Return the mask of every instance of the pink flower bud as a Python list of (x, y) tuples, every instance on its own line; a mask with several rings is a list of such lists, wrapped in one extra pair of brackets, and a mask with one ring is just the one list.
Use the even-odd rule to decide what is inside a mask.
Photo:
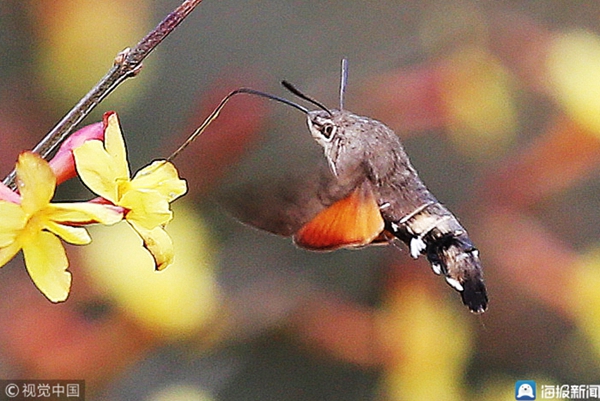
[[(61, 146), (54, 157), (49, 162), (50, 166), (57, 178), (57, 185), (76, 176), (76, 170), (72, 151), (88, 140), (103, 140), (104, 136), (104, 131), (106, 126), (105, 122), (98, 122), (84, 127), (79, 130), (70, 136)], [(109, 112), (105, 114), (104, 121), (106, 121), (106, 115), (113, 112)]]

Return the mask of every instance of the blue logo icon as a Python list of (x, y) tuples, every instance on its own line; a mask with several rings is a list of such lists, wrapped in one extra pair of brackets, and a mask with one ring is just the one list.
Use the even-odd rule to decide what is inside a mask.
[(532, 380), (521, 380), (516, 382), (515, 387), (515, 400), (536, 400), (536, 382)]

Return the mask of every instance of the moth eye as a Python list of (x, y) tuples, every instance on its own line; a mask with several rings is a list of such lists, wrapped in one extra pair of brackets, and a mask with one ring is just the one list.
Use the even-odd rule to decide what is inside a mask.
[(331, 124), (327, 124), (323, 126), (321, 130), (322, 135), (327, 139), (330, 139), (335, 133), (336, 129), (335, 125)]

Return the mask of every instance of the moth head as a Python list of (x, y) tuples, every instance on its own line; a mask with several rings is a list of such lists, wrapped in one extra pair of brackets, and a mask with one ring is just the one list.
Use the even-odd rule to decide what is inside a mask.
[(338, 136), (340, 130), (339, 123), (335, 118), (336, 115), (335, 110), (328, 112), (321, 110), (316, 110), (308, 113), (307, 120), (309, 129), (313, 137), (323, 148), (327, 149), (334, 141)]
[(322, 103), (308, 96), (286, 81), (282, 81), (283, 86), (298, 97), (318, 107), (318, 109), (306, 112), (308, 125), (311, 134), (317, 143), (322, 146), (333, 173), (337, 176), (355, 171), (362, 162), (366, 147), (365, 142), (361, 141), (362, 126), (360, 121), (366, 120), (344, 110), (344, 97), (348, 74), (347, 59), (342, 59), (342, 73), (340, 83), (340, 104), (339, 109), (329, 109)]
[(314, 140), (322, 147), (325, 155), (334, 174), (339, 177), (343, 175), (354, 174), (364, 163), (365, 158), (370, 151), (371, 147), (371, 142), (365, 132), (361, 117), (357, 116), (346, 111), (341, 111), (333, 109), (327, 111), (321, 110), (309, 111), (307, 121), (308, 127)]

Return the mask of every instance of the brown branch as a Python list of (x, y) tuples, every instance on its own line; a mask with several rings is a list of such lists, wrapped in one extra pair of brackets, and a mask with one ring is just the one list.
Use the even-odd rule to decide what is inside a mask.
[[(126, 49), (117, 55), (112, 67), (107, 73), (54, 127), (32, 150), (45, 158), (71, 134), (75, 126), (81, 122), (95, 107), (126, 79), (137, 75), (142, 67), (142, 62), (195, 8), (203, 0), (186, 0), (164, 19), (132, 49)], [(3, 184), (15, 189), (15, 172), (14, 170), (4, 179)]]

